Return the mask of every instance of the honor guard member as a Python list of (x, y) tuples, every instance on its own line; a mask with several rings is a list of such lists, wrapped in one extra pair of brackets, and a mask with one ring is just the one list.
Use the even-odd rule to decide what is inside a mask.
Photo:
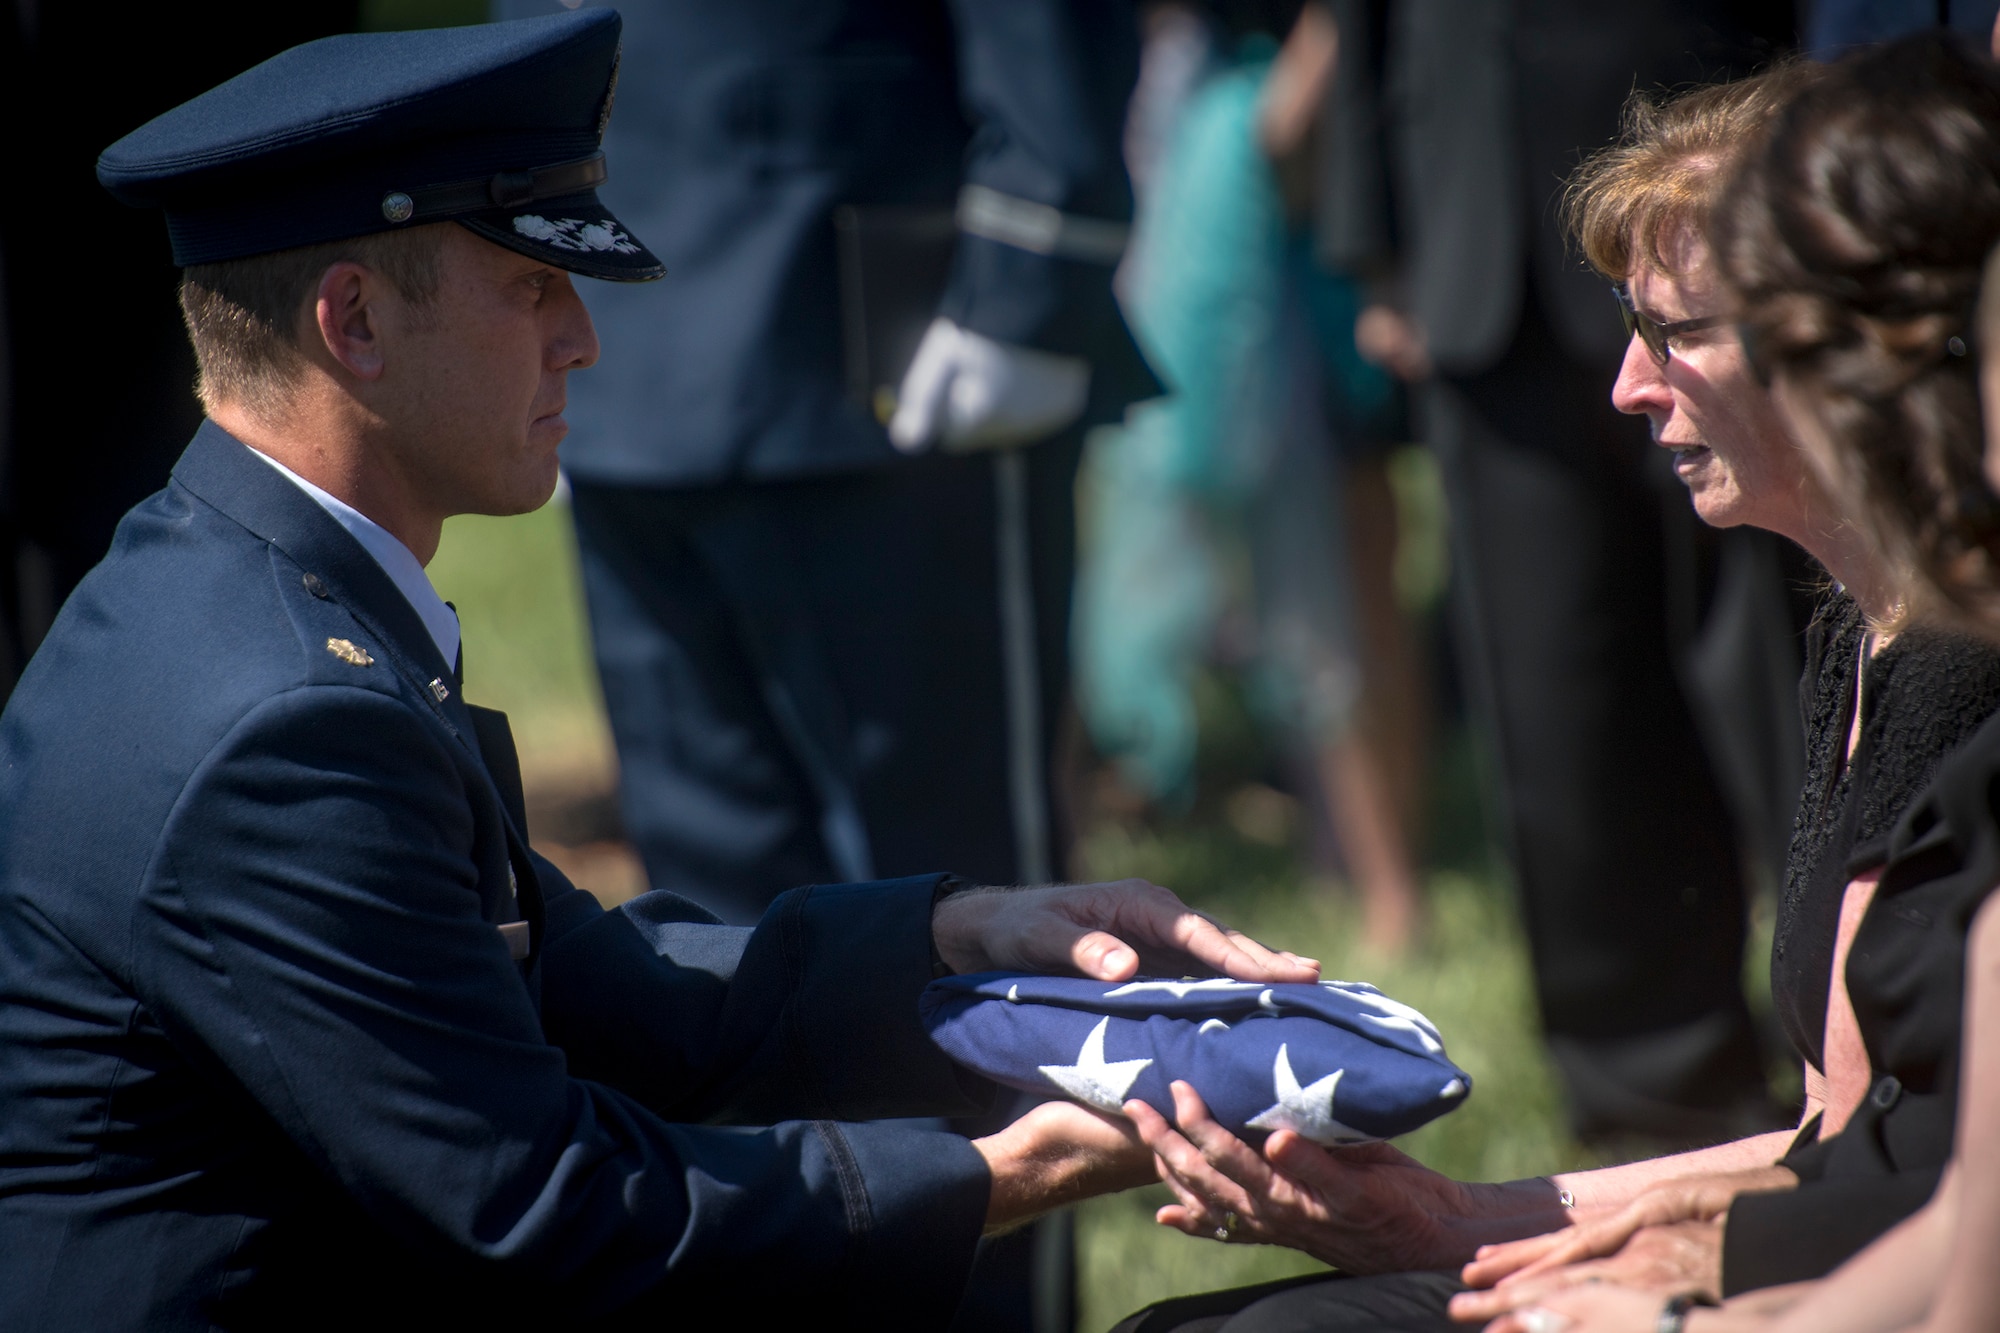
[[(1137, 70), (1137, 21), (1130, 0), (735, 0), (619, 0), (627, 25), (625, 89), (606, 143), (622, 169), (606, 195), (666, 260), (668, 301), (606, 287), (587, 296), (608, 341), (603, 363), (571, 403), (575, 429), (564, 447), (594, 646), (618, 753), (626, 829), (654, 887), (681, 891), (734, 923), (756, 920), (775, 893), (810, 878), (863, 879), (947, 864), (988, 883), (1042, 882), (1061, 861), (1049, 761), (1067, 693), (1074, 478), (1084, 429), (1159, 391), (1121, 318), (1111, 287), (1132, 206), (1120, 138)], [(549, 13), (559, 0), (494, 0), (500, 15)]]
[(447, 514), (525, 512), (554, 490), (567, 373), (593, 363), (598, 344), (569, 275), (648, 280), (659, 262), (596, 198), (621, 22), (600, 10), (490, 27), (333, 38), (292, 49), (153, 121), (105, 151), (99, 176), (120, 199), (166, 211), (208, 414), (164, 490), (136, 507), (60, 615), (0, 721), (0, 1328), (28, 1330), (578, 1326), (614, 1316), (715, 1317), (763, 1328), (791, 1315), (880, 1327), (937, 1328), (949, 1318), (980, 1231), (1151, 1173), (1121, 1125), (1064, 1103), (980, 1142), (898, 1126), (785, 1118), (910, 1115), (969, 1109), (985, 1092), (925, 1040), (916, 998), (937, 971), (1011, 967), (1129, 976), (1140, 948), (1174, 951), (1162, 964), (1296, 981), (1316, 969), (1223, 932), (1148, 884), (959, 893), (944, 875), (786, 893), (755, 928), (722, 928), (688, 902), (656, 893), (608, 913), (527, 848), (516, 764), (504, 717), (469, 706), (459, 690), (457, 624), (422, 574)]

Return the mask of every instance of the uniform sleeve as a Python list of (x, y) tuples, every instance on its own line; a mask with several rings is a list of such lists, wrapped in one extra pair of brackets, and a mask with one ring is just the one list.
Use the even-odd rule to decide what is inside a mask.
[(543, 953), (542, 1014), (547, 1037), (565, 1050), (575, 1074), (612, 1083), (669, 1118), (747, 1124), (802, 1117), (853, 1119), (974, 1114), (990, 1106), (993, 1086), (956, 1066), (931, 1042), (920, 1020), (917, 997), (931, 978), (930, 912), (941, 874), (882, 883), (799, 888), (778, 898), (756, 929), (716, 926), (701, 908), (668, 892), (646, 894), (606, 913), (549, 867), (543, 873), (562, 886), (549, 900), (549, 938)]
[[(1121, 154), (1123, 119), (1137, 73), (1137, 24), (1131, 5), (1118, 0), (952, 0), (962, 99), (974, 126), (963, 181), (1005, 219), (1009, 209), (1053, 209), (1071, 217), (1119, 225), (1129, 221), (1133, 204)], [(1117, 255), (1084, 258), (1060, 243), (1048, 251), (962, 231), (942, 313), (963, 326), (998, 341), (1102, 360), (1131, 346), (1109, 285)]]
[[(804, 1299), (881, 1314), (885, 1293), (896, 1293), (890, 1324), (939, 1327), (949, 1318), (982, 1223), (989, 1180), (976, 1150), (950, 1134), (810, 1121), (754, 1131), (671, 1125), (622, 1093), (574, 1076), (544, 1034), (527, 987), (481, 908), (473, 861), (473, 816), (457, 759), (396, 700), (359, 689), (321, 686), (272, 698), (239, 723), (195, 771), (170, 817), (133, 925), (133, 968), (144, 1001), (189, 1058), (244, 1090), (300, 1151), (388, 1233), (486, 1259), (591, 1315), (665, 1292), (680, 1300), (710, 1289), (747, 1317)], [(716, 1069), (780, 1061), (773, 1037), (803, 994), (786, 993), (757, 1010), (729, 1007), (711, 1046), (682, 1062), (687, 1076), (721, 1088), (782, 1081), (776, 1072), (744, 1082)], [(761, 959), (814, 948), (822, 935), (810, 894), (745, 940), (735, 975), (768, 987), (830, 985), (840, 970)], [(897, 889), (851, 896), (898, 921)]]

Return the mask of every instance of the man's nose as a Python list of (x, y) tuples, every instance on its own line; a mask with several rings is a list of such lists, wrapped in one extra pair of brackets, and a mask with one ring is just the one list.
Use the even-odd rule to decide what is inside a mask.
[(562, 306), (549, 347), (549, 369), (554, 370), (585, 369), (595, 364), (600, 355), (600, 345), (590, 314), (573, 285), (565, 284)]
[(1672, 408), (1672, 394), (1660, 367), (1635, 333), (1629, 340), (1619, 374), (1614, 384), (1611, 397), (1614, 407), (1621, 412), (1635, 415), (1670, 412)]

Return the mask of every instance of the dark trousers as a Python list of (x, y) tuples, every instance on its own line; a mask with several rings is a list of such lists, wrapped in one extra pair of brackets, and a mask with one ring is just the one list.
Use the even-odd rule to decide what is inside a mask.
[(814, 479), (676, 490), (574, 483), (574, 512), (596, 656), (618, 751), (625, 825), (655, 888), (680, 892), (732, 922), (754, 922), (775, 895), (799, 884), (949, 870), (996, 885), (1052, 874), (1048, 755), (1067, 680), (1066, 635), (1074, 554), (1073, 488), (1079, 442), (1067, 437), (1026, 451), (1014, 466), (1024, 580), (1014, 609), (1025, 616), (1031, 651), (1010, 698), (1002, 553), (1003, 463), (996, 455), (930, 456), (872, 471)]
[(1497, 770), (1500, 822), (1518, 883), (1545, 1030), (1568, 1087), (1577, 1128), (1586, 1134), (1632, 1132), (1708, 1142), (1765, 1126), (1762, 1069), (1740, 983), (1746, 910), (1739, 838), (1679, 679), (1673, 612), (1691, 575), (1667, 559), (1673, 544), (1704, 538), (1685, 498), (1648, 481), (1653, 458), (1644, 423), (1609, 407), (1610, 375), (1572, 362), (1530, 308), (1514, 347), (1494, 370), (1435, 383), (1427, 400), (1428, 432), (1440, 458), (1451, 514), (1458, 621), (1470, 699)]
[(1467, 1327), (1453, 1322), (1445, 1312), (1450, 1297), (1466, 1288), (1451, 1273), (1411, 1273), (1369, 1277), (1311, 1276), (1163, 1301), (1136, 1313), (1114, 1327), (1112, 1333), (1457, 1333)]

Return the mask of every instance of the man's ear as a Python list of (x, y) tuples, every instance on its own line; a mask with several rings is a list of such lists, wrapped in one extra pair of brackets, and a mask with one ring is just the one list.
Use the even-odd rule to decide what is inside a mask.
[(342, 261), (327, 268), (320, 277), (312, 313), (317, 336), (331, 359), (356, 378), (369, 382), (380, 378), (385, 368), (382, 313), (375, 306), (385, 293), (386, 285), (378, 273), (354, 261)]

